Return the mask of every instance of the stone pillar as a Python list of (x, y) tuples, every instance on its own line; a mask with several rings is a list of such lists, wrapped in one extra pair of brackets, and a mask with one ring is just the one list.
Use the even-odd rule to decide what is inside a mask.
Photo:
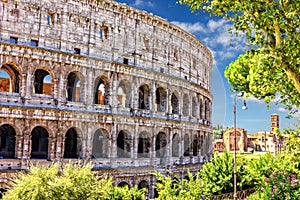
[(156, 125), (153, 125), (152, 130), (153, 137), (152, 144), (152, 148), (150, 154), (151, 162), (155, 168), (157, 166), (156, 151)]
[(139, 166), (138, 159), (138, 150), (139, 134), (139, 124), (137, 123), (136, 122), (133, 136), (134, 141), (133, 144), (133, 152), (134, 166), (138, 167)]
[(48, 156), (48, 157), (50, 160), (54, 160), (56, 156), (55, 154), (56, 150), (56, 138), (54, 137), (49, 137), (48, 141), (49, 141)]
[(52, 94), (53, 92), (53, 97), (54, 99), (58, 99), (59, 97), (59, 90), (58, 92), (59, 88), (59, 79), (55, 78), (53, 81), (53, 90)]
[(172, 146), (173, 142), (173, 132), (172, 128), (169, 128), (169, 139), (168, 148), (167, 148), (169, 152), (168, 152), (167, 156), (168, 155), (167, 163), (171, 166), (173, 165), (172, 152), (173, 148), (172, 150), (173, 144)]
[(95, 84), (91, 81), (95, 80), (93, 79), (93, 75), (92, 70), (88, 70), (85, 82), (86, 86), (86, 98), (85, 103), (88, 105), (92, 105), (94, 100), (94, 93), (96, 89), (96, 88), (91, 87)]
[(116, 158), (117, 160), (117, 140), (116, 142), (117, 138), (117, 130), (116, 130), (117, 128), (115, 123), (113, 123), (112, 132), (111, 131), (112, 136), (111, 143), (111, 147), (110, 151), (111, 151), (110, 157), (111, 167), (113, 168), (117, 167)]
[(152, 110), (150, 111), (156, 112), (157, 111), (156, 102), (156, 84), (154, 80), (153, 79), (152, 86), (152, 105), (150, 109)]
[(118, 82), (117, 78), (117, 74), (116, 73), (118, 72), (111, 72), (113, 73), (113, 77), (109, 87), (110, 87), (110, 93), (111, 97), (110, 95), (109, 105), (111, 105), (113, 109), (117, 108), (118, 104), (117, 93), (117, 86)]
[(26, 92), (26, 77), (27, 79), (26, 73), (22, 73), (21, 81), (20, 92), (20, 96), (22, 97), (27, 95)]
[(131, 108), (135, 109), (134, 110), (138, 109), (139, 94), (138, 93), (138, 87), (137, 82), (135, 77), (134, 79), (136, 80), (132, 81), (131, 90), (131, 97), (132, 95), (131, 104)]
[(24, 137), (21, 133), (20, 135), (16, 135), (16, 139), (15, 152), (15, 157), (19, 159), (22, 159), (23, 155), (22, 149), (23, 150)]

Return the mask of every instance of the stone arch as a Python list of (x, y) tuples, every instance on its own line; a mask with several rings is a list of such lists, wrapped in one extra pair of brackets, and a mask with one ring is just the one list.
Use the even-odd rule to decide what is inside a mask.
[(185, 134), (184, 137), (184, 155), (185, 157), (189, 156), (190, 146), (190, 139), (188, 134)]
[(47, 159), (48, 157), (48, 150), (49, 136), (48, 132), (44, 127), (40, 126), (36, 126), (31, 132), (31, 158), (36, 158)]
[(198, 135), (194, 135), (193, 142), (193, 156), (197, 156), (198, 155), (199, 145), (199, 139)]
[(193, 117), (197, 117), (198, 105), (197, 100), (195, 96), (193, 96), (192, 99), (192, 115)]
[(118, 133), (117, 140), (117, 154), (118, 158), (130, 158), (131, 154), (130, 155), (131, 149), (132, 144), (131, 137), (128, 131), (122, 130)]
[(107, 105), (108, 105), (109, 93), (109, 83), (107, 78), (103, 76), (99, 77), (97, 77), (95, 81), (94, 94), (94, 104)]
[(75, 128), (69, 128), (65, 135), (64, 146), (64, 158), (78, 158), (81, 150), (81, 141), (78, 132), (79, 131)]
[(167, 143), (167, 137), (165, 133), (163, 132), (159, 132), (156, 138), (156, 146), (155, 144), (156, 157), (161, 158), (166, 156), (165, 154)]
[(130, 108), (131, 106), (131, 86), (128, 80), (122, 80), (121, 82), (120, 80), (117, 91), (117, 96), (119, 104), (121, 107), (125, 107)]
[(40, 94), (52, 94), (53, 86), (53, 77), (54, 79), (53, 73), (49, 72), (49, 70), (44, 68), (39, 68), (35, 70), (34, 77), (34, 89), (33, 93)]
[(0, 92), (4, 92), (19, 93), (20, 83), (20, 75), (21, 71), (17, 65), (13, 63), (6, 63), (2, 65), (0, 69), (0, 81), (1, 79), (0, 88)]
[(149, 185), (147, 181), (145, 180), (141, 180), (143, 181), (140, 181), (138, 185), (138, 189), (140, 190), (145, 188), (147, 191), (146, 193), (148, 193), (149, 189)]
[(180, 141), (180, 137), (178, 133), (174, 133), (176, 134), (173, 134), (172, 143), (172, 157), (180, 157), (179, 147)]
[(84, 90), (83, 87), (84, 86), (83, 81), (83, 77), (80, 72), (76, 71), (72, 71), (74, 72), (70, 72), (67, 77), (67, 92), (66, 97), (68, 102), (69, 101), (78, 102), (84, 100), (82, 99), (83, 95), (82, 95)]
[(182, 106), (183, 110), (182, 112), (184, 116), (189, 116), (189, 105), (190, 103), (188, 94), (184, 94), (183, 97), (183, 108)]
[(176, 91), (172, 93), (171, 98), (171, 110), (172, 114), (179, 114), (179, 98), (178, 100), (179, 95), (177, 91)]
[(145, 131), (139, 134), (138, 143), (138, 157), (148, 157), (146, 158), (150, 157), (150, 144), (151, 146), (149, 134)]
[(130, 188), (130, 187), (129, 183), (128, 183), (124, 181), (121, 182), (117, 184), (119, 185), (116, 186), (121, 187), (126, 187)]
[(16, 138), (16, 132), (14, 128), (11, 125), (7, 124), (2, 124), (4, 125), (0, 126), (0, 147), (0, 157), (5, 158), (15, 158), (15, 154)]
[(109, 143), (109, 134), (107, 130), (105, 129), (98, 129), (94, 134), (93, 140), (92, 151), (92, 158), (108, 158), (109, 156), (109, 148), (110, 150)]
[(161, 87), (160, 87), (156, 89), (156, 110), (160, 112), (164, 112), (166, 111), (167, 101), (167, 92), (165, 88)]
[(148, 110), (150, 109), (150, 105), (149, 101), (150, 97), (150, 90), (148, 85), (146, 84), (144, 84), (140, 86), (138, 91), (139, 95), (138, 100), (138, 108), (140, 109), (144, 109)]

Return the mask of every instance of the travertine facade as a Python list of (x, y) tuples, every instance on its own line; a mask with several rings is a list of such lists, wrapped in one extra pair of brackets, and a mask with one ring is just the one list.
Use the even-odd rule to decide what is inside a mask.
[[(203, 159), (209, 159), (212, 147), (211, 107), (212, 97), (210, 86), (212, 56), (208, 49), (192, 35), (161, 18), (113, 1), (89, 0), (61, 0), (53, 1), (39, 0), (0, 0), (0, 90), (0, 132), (1, 136), (0, 161), (2, 171), (24, 169), (28, 167), (28, 161), (49, 164), (54, 161), (64, 161), (79, 158), (92, 161), (97, 171), (115, 176), (116, 184), (138, 185), (150, 189), (150, 196), (155, 195), (152, 186), (156, 179), (147, 173), (156, 170), (163, 171), (168, 168), (183, 179), (187, 170), (195, 171), (200, 169)], [(2, 173), (2, 181), (5, 186), (5, 177), (7, 173)]]

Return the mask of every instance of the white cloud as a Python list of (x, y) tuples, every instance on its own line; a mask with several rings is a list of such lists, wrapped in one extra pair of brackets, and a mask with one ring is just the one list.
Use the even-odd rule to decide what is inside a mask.
[[(285, 113), (289, 113), (289, 109), (288, 111), (287, 109), (283, 107), (279, 107), (277, 110), (280, 112)], [(291, 115), (292, 117), (296, 118), (300, 118), (300, 111), (297, 112)], [(296, 109), (296, 107), (293, 108)]]
[(194, 23), (187, 23), (183, 22), (173, 21), (174, 22), (170, 22), (180, 27), (186, 31), (192, 34), (199, 33), (199, 32), (203, 33), (207, 32), (207, 31), (206, 27), (202, 25), (202, 24), (198, 22)]
[(224, 20), (226, 19), (214, 20), (212, 19), (211, 21), (210, 19), (207, 25), (207, 26), (210, 31), (210, 32), (214, 32), (220, 28), (223, 30), (227, 30), (228, 29), (224, 28), (228, 22), (229, 21)]
[(136, 0), (135, 1), (132, 5), (132, 6), (137, 7), (154, 7), (154, 3), (153, 3), (150, 1)]

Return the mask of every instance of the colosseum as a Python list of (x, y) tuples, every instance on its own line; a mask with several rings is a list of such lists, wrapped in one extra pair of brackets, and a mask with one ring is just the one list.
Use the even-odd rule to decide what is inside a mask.
[(55, 1), (39, 0), (0, 0), (0, 140), (0, 185), (4, 189), (10, 176), (17, 171), (27, 169), (30, 163), (50, 164), (54, 162), (64, 162), (81, 159), (92, 162), (97, 173), (113, 176), (116, 185), (136, 186), (149, 189), (149, 197), (155, 196), (155, 178), (150, 172), (158, 171), (165, 174), (168, 169), (180, 178), (185, 178), (188, 170), (194, 172), (202, 168), (203, 162), (209, 160), (212, 152), (212, 128), (211, 124), (212, 94), (210, 87), (211, 69), (213, 61), (211, 52), (193, 35), (159, 17), (111, 0), (59, 0)]

